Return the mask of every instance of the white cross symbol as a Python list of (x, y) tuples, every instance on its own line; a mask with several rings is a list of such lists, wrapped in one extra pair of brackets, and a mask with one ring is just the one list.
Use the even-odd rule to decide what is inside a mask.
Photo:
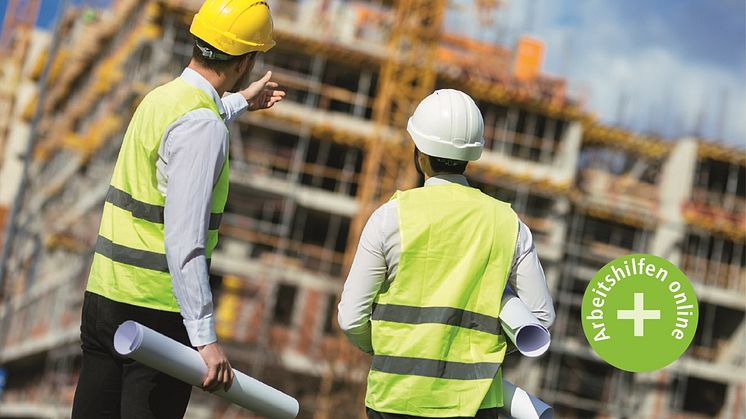
[(644, 320), (651, 319), (660, 319), (660, 310), (644, 310), (644, 293), (634, 293), (634, 310), (617, 310), (617, 319), (630, 319), (634, 320), (634, 336), (644, 336)]

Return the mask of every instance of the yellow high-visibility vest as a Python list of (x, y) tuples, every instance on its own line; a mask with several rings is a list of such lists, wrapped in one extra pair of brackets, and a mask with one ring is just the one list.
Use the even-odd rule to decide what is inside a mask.
[(471, 187), (452, 183), (425, 187), (397, 193), (401, 252), (396, 278), (382, 289), (376, 298), (371, 319), (373, 355), (366, 396), (366, 406), (377, 411), (427, 417), (474, 416), (479, 409), (502, 406), (501, 366), (506, 350), (506, 342), (498, 320), (501, 298), (512, 264), (518, 230), (518, 218), (508, 204), (494, 199)]
[[(157, 188), (156, 163), (161, 142), (167, 127), (190, 111), (203, 108), (209, 109), (220, 117), (218, 108), (211, 95), (178, 78), (151, 91), (137, 108), (124, 137), (105, 202), (97, 243), (88, 281), (87, 290), (115, 301), (153, 309), (178, 312), (179, 308), (173, 292), (165, 251), (163, 222), (165, 198)], [(217, 243), (219, 222), (227, 199), (229, 183), (229, 167), (227, 157), (212, 194), (210, 223), (205, 248), (205, 256), (209, 258)]]

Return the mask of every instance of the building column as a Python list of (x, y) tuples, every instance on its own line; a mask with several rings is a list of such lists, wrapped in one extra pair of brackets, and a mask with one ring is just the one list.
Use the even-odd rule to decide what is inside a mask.
[(690, 199), (697, 159), (697, 142), (691, 138), (679, 140), (663, 165), (658, 189), (659, 193), (659, 203), (658, 214), (665, 214), (665, 219), (660, 220), (654, 234), (650, 248), (651, 253), (662, 257), (676, 265), (680, 262), (681, 250), (678, 245), (683, 240), (686, 228), (682, 214), (682, 205)]

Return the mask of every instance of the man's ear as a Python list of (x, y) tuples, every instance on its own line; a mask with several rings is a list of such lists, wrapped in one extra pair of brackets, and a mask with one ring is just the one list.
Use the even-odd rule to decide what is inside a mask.
[(248, 69), (253, 63), (257, 54), (256, 50), (247, 54), (243, 56), (243, 58), (237, 63), (238, 67), (235, 69), (240, 73), (242, 73)]
[(432, 170), (430, 163), (430, 159), (428, 155), (424, 153), (420, 152), (418, 154), (418, 159), (420, 167), (424, 174), (429, 174), (433, 171)]
[(418, 159), (421, 166), (422, 167), (424, 168), (426, 165), (429, 166), (429, 159), (427, 155), (423, 153), (419, 152), (421, 153), (418, 153)]
[(246, 69), (248, 67), (249, 63), (250, 60), (248, 55), (244, 55), (235, 65), (235, 69), (238, 74), (243, 74), (243, 73)]

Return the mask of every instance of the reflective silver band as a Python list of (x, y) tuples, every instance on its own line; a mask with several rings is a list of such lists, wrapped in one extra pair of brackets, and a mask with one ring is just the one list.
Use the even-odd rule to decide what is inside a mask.
[[(95, 248), (95, 252), (100, 254), (114, 261), (125, 264), (151, 270), (169, 273), (166, 255), (154, 252), (131, 248), (122, 245), (116, 244), (99, 234)], [(206, 262), (209, 270), (211, 263), (211, 259), (206, 257)]]
[(470, 380), (493, 379), (496, 375), (502, 363), (481, 362), (479, 363), (466, 363), (420, 358), (400, 357), (381, 355), (374, 355), (372, 360), (371, 369), (376, 371), (394, 374), (409, 375), (460, 380)]
[(501, 334), (501, 328), (498, 318), (466, 310), (448, 307), (422, 307), (388, 304), (377, 304), (373, 309), (371, 320), (376, 320), (400, 323), (415, 324), (435, 323), (466, 328), (496, 335)]
[[(146, 203), (133, 198), (130, 194), (110, 185), (109, 189), (106, 196), (106, 201), (117, 207), (125, 210), (131, 212), (134, 217), (155, 223), (163, 224), (164, 220), (164, 207), (157, 205)], [(222, 213), (210, 213), (209, 230), (216, 230), (219, 228), (222, 216)]]
[(95, 249), (96, 252), (114, 261), (125, 264), (161, 272), (169, 272), (166, 255), (154, 252), (130, 248), (122, 245), (116, 244), (99, 234)]

